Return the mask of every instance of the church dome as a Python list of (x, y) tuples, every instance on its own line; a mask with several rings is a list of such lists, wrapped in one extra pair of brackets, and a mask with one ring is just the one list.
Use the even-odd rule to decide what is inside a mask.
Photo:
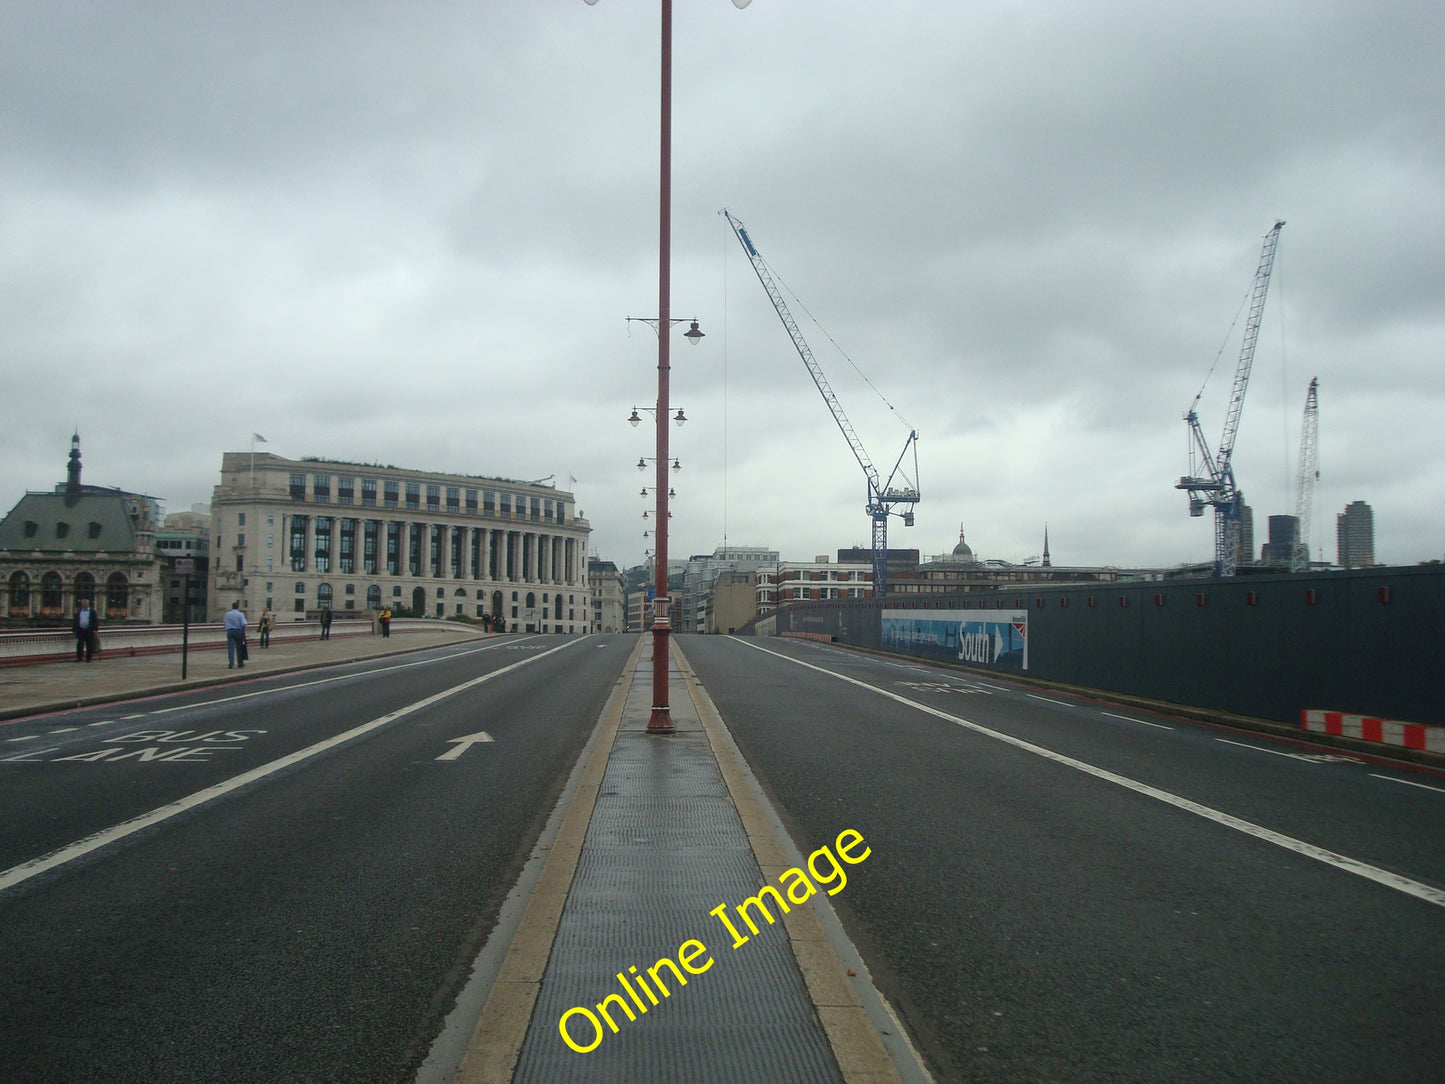
[(959, 541), (952, 551), (952, 556), (955, 561), (961, 563), (974, 563), (976, 559), (971, 547), (965, 541), (963, 528), (961, 524)]

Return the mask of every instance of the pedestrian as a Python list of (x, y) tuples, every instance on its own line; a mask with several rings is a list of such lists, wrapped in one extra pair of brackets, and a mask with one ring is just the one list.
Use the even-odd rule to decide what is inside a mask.
[(258, 625), (259, 633), (259, 646), (264, 649), (269, 647), (270, 634), (275, 625), (275, 618), (269, 608), (265, 608)]
[(239, 666), (244, 668), (247, 656), (245, 633), (247, 626), (246, 618), (240, 607), (240, 601), (235, 601), (231, 609), (224, 615), (223, 622), (226, 632), (228, 668)]
[(73, 631), (76, 638), (76, 661), (89, 663), (98, 649), (98, 635), (100, 624), (99, 618), (88, 599), (82, 599), (73, 621)]
[(383, 638), (389, 638), (390, 634), (390, 627), (392, 616), (392, 612), (388, 607), (383, 607), (379, 614), (379, 620), (381, 628), (381, 634)]
[(329, 640), (333, 615), (329, 606), (323, 605), (320, 612), (321, 636), (321, 640)]
[(483, 622), (484, 632), (490, 633), (492, 630), (492, 616), (489, 614), (483, 614)]

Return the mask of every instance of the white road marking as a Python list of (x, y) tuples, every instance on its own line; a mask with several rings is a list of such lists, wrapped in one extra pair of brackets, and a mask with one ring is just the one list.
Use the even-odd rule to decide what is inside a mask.
[(1030, 698), (1060, 706), (1071, 707), (1077, 706), (1073, 704), (1031, 693), (1026, 695)]
[(460, 758), (473, 744), (482, 743), (492, 743), (494, 739), (485, 731), (457, 738), (446, 739), (454, 744), (454, 748), (434, 759), (440, 761), (454, 761)]
[(977, 733), (1156, 800), (1263, 841), (1445, 909), (1445, 890), (1374, 866), (1305, 842), (1171, 793), (981, 725), (867, 683), (753, 644), (743, 637), (735, 641), (761, 652), (854, 685)]
[(1293, 759), (1298, 759), (1297, 755), (1292, 753), (1265, 748), (1261, 746), (1216, 737), (1216, 741), (1228, 744), (1258, 752), (1263, 752)]
[(1101, 715), (1116, 719), (1172, 731), (1174, 727), (1112, 713), (1101, 711)]
[(475, 687), (562, 650), (580, 641), (569, 641), (556, 647), (442, 691), (332, 737), (94, 834), (51, 853), (0, 872), (0, 892), (148, 827), (206, 803), (288, 767), (343, 744), (456, 694)]
[[(157, 715), (202, 708), (264, 696), (314, 687), (345, 680), (352, 680), (358, 677), (369, 677), (384, 673), (389, 673), (403, 669), (427, 665), (460, 657), (469, 652), (459, 652), (453, 655), (407, 662), (393, 666), (376, 668), (359, 673), (348, 673), (282, 687), (258, 690), (196, 704), (179, 705), (124, 717), (128, 719), (141, 717), (145, 714)], [(488, 645), (469, 653), (495, 650), (494, 646)], [(273, 675), (259, 674), (256, 677), (265, 677)]]
[(1381, 775), (1374, 773), (1369, 773), (1372, 777), (1388, 781), (1416, 787), (1432, 791), (1438, 793), (1445, 793), (1445, 789), (1388, 776)]

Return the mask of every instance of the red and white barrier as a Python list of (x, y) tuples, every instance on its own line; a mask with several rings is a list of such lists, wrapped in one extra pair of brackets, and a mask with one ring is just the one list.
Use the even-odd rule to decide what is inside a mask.
[(1329, 734), (1406, 748), (1445, 754), (1445, 727), (1420, 724), (1314, 709), (1306, 709), (1301, 712), (1302, 726), (1307, 731)]

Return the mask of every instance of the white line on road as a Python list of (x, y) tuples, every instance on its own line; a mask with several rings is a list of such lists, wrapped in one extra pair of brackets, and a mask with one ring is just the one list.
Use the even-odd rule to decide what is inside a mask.
[(1375, 773), (1368, 773), (1374, 778), (1416, 787), (1432, 791), (1438, 793), (1445, 793), (1445, 789), (1430, 786), (1423, 784)]
[(1082, 772), (1290, 851), (1440, 907), (1445, 907), (1445, 890), (1374, 866), (1305, 842), (1171, 793), (959, 717), (870, 684), (753, 644), (741, 637), (736, 642), (783, 660), (852, 684), (894, 701), (1065, 766)]
[(1298, 759), (1297, 755), (1292, 753), (1274, 750), (1251, 744), (1216, 737), (1215, 741), (1228, 744), (1258, 752), (1263, 752), (1293, 759)]
[(1060, 706), (1071, 707), (1077, 706), (1073, 704), (1031, 693), (1026, 695), (1030, 698)]
[(1120, 720), (1172, 731), (1174, 727), (1112, 713), (1101, 711), (1101, 715)]
[[(392, 666), (375, 668), (360, 672), (347, 673), (305, 682), (243, 693), (228, 697), (205, 701), (200, 704), (187, 704), (157, 709), (151, 712), (125, 716), (121, 719), (139, 718), (146, 714), (157, 715), (208, 707), (268, 695), (294, 691), (361, 677), (370, 677), (403, 669), (434, 664), (460, 657), (468, 652), (459, 652), (453, 655), (411, 661)], [(494, 650), (503, 645), (497, 644), (474, 649), (471, 653)], [(283, 672), (279, 674), (258, 674), (257, 678), (273, 676), (286, 676)], [(336, 665), (347, 665), (346, 660)]]
[(327, 739), (94, 834), (51, 853), (0, 872), (0, 892), (39, 874), (56, 868), (143, 829), (206, 803), (288, 767), (343, 744), (456, 694), (475, 687), (571, 646), (580, 641), (571, 641), (447, 689)]

